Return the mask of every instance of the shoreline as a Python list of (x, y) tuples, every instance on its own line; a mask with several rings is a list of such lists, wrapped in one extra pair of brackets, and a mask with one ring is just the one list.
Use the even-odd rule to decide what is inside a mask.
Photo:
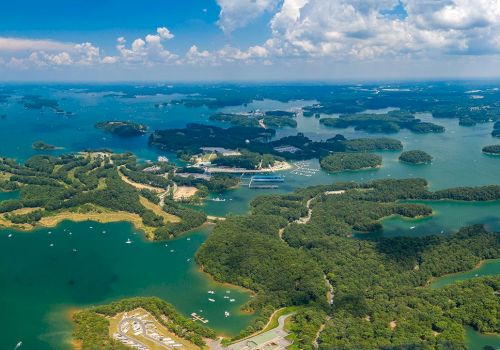
[[(494, 258), (492, 259), (485, 259), (481, 260), (471, 269), (459, 272), (456, 272), (447, 274), (437, 277), (431, 277), (426, 283), (423, 287), (426, 288), (432, 288), (431, 285), (434, 282), (439, 279), (462, 274), (469, 272), (473, 272), (473, 271), (478, 269), (488, 262), (491, 262), (500, 261), (500, 258)], [(470, 279), (475, 278), (477, 277), (471, 277), (473, 278), (468, 278)], [(482, 277), (484, 276), (479, 276), (476, 278)]]

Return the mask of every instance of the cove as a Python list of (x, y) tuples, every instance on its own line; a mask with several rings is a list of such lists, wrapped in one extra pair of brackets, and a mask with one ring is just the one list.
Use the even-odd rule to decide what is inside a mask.
[(476, 277), (486, 276), (490, 276), (500, 274), (500, 259), (495, 259), (493, 260), (487, 260), (481, 263), (477, 268), (464, 272), (453, 274), (446, 275), (438, 278), (434, 279), (429, 286), (431, 288), (439, 288), (458, 282), (467, 280)]
[(470, 327), (466, 327), (465, 332), (466, 330), (466, 335), (467, 343), (469, 350), (495, 350), (500, 348), (500, 335), (490, 335), (482, 334), (476, 331)]
[(500, 201), (480, 202), (448, 201), (403, 201), (407, 203), (425, 204), (433, 208), (433, 216), (417, 219), (409, 219), (398, 216), (392, 216), (381, 220), (383, 227), (382, 231), (367, 234), (363, 233), (357, 233), (355, 237), (362, 238), (388, 237), (405, 236), (416, 237), (434, 234), (434, 235), (447, 234), (458, 231), (462, 227), (475, 224), (484, 224), (489, 230), (496, 231), (500, 231)]
[[(65, 221), (53, 229), (41, 229), (30, 232), (0, 231), (0, 290), (1, 329), (0, 348), (11, 349), (21, 340), (26, 348), (41, 350), (50, 349), (69, 349), (72, 325), (68, 317), (69, 309), (105, 303), (123, 298), (137, 296), (158, 296), (172, 304), (186, 316), (195, 311), (211, 321), (207, 324), (222, 334), (235, 335), (255, 317), (240, 311), (242, 305), (251, 298), (249, 293), (237, 288), (225, 286), (211, 281), (208, 276), (200, 272), (194, 260), (194, 255), (209, 233), (211, 228), (201, 228), (169, 242), (149, 242), (128, 223), (123, 222), (107, 224)], [(224, 299), (222, 295), (230, 295), (234, 302)], [(225, 319), (223, 311), (229, 311), (231, 316)], [(215, 290), (215, 295), (208, 294), (207, 290)], [(210, 296), (216, 302), (208, 302)], [(130, 238), (132, 244), (125, 243)]]

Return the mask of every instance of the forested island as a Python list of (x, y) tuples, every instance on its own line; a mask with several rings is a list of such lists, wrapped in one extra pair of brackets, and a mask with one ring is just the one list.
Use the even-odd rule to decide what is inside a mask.
[(402, 152), (399, 158), (400, 161), (411, 164), (427, 164), (432, 162), (432, 156), (425, 152), (420, 150), (412, 150), (408, 151)]
[(340, 152), (338, 153), (334, 153), (323, 158), (320, 161), (321, 168), (325, 169), (327, 171), (332, 172), (336, 172), (349, 170), (350, 171), (381, 167), (382, 163), (382, 158), (377, 155), (369, 153), (350, 153)]
[(284, 111), (267, 111), (265, 112), (235, 113), (218, 113), (210, 116), (210, 120), (215, 121), (227, 122), (233, 125), (252, 127), (276, 128), (289, 127), (296, 127), (297, 123), (295, 119), (296, 115), (294, 112)]
[(416, 133), (441, 133), (445, 131), (444, 127), (428, 122), (424, 122), (417, 118), (412, 114), (406, 111), (397, 110), (389, 112), (386, 114), (369, 114), (365, 113), (359, 114), (345, 114), (341, 115), (337, 118), (321, 118), (320, 123), (326, 126), (336, 128), (342, 128), (353, 127), (357, 130), (362, 130), (370, 132), (387, 133), (395, 133), (404, 128)]
[(150, 239), (167, 239), (199, 226), (206, 222), (206, 216), (202, 212), (191, 209), (176, 201), (176, 190), (182, 186), (191, 186), (205, 197), (209, 191), (221, 191), (238, 184), (238, 180), (228, 175), (215, 175), (207, 179), (196, 179), (190, 176), (180, 177), (175, 172), (183, 170), (170, 163), (162, 162), (155, 164), (139, 164), (131, 154), (117, 154), (101, 152), (86, 152), (79, 154), (53, 156), (41, 155), (30, 158), (23, 164), (4, 158), (0, 158), (0, 169), (1, 175), (0, 188), (9, 191), (18, 189), (20, 193), (19, 199), (4, 200), (0, 204), (0, 226), (27, 230), (40, 226), (54, 226), (61, 221), (67, 219), (78, 221), (90, 219), (103, 222), (112, 221), (130, 221), (138, 228), (143, 230)]
[(398, 140), (385, 137), (377, 138), (363, 138), (347, 140), (344, 136), (338, 135), (324, 141), (314, 141), (300, 133), (294, 136), (287, 136), (277, 140), (270, 140), (277, 132), (273, 129), (265, 129), (257, 127), (246, 127), (236, 126), (227, 128), (198, 124), (188, 124), (186, 128), (178, 129), (157, 130), (150, 136), (149, 144), (170, 151), (177, 152), (182, 159), (188, 160), (193, 156), (204, 152), (202, 148), (223, 148), (229, 150), (246, 151), (259, 154), (263, 157), (267, 155), (287, 160), (299, 160), (324, 157), (333, 152), (387, 151), (395, 151), (403, 149), (402, 143)]
[(100, 122), (95, 124), (95, 127), (109, 133), (122, 137), (130, 137), (139, 136), (143, 134), (147, 131), (147, 127), (145, 125), (133, 122), (127, 121), (106, 121)]
[(491, 145), (483, 147), (482, 152), (487, 154), (494, 155), (500, 155), (500, 145)]
[(483, 333), (500, 333), (496, 312), (499, 307), (500, 277), (477, 278), (438, 289), (425, 288), (431, 278), (471, 269), (482, 260), (500, 258), (500, 242), (498, 233), (489, 232), (479, 225), (464, 228), (457, 233), (441, 236), (382, 238), (363, 240), (350, 237), (353, 231), (371, 231), (380, 229), (379, 219), (391, 215), (400, 215), (413, 218), (432, 214), (431, 208), (425, 205), (402, 203), (403, 199), (436, 199), (485, 200), (500, 199), (500, 186), (458, 188), (432, 192), (428, 191), (426, 181), (421, 179), (403, 180), (378, 180), (367, 184), (343, 183), (316, 186), (298, 190), (290, 194), (261, 196), (251, 203), (251, 215), (233, 216), (218, 224), (197, 254), (197, 262), (219, 281), (237, 284), (254, 290), (257, 294), (247, 307), (259, 311), (259, 317), (253, 325), (242, 332), (240, 338), (262, 327), (273, 310), (280, 307), (294, 305), (302, 306), (292, 318), (290, 327), (296, 348), (310, 350), (317, 341), (319, 349), (466, 349), (464, 326), (470, 326)]
[(35, 150), (36, 150), (50, 151), (55, 150), (59, 148), (53, 145), (49, 144), (48, 144), (42, 141), (37, 141), (32, 144), (32, 148)]

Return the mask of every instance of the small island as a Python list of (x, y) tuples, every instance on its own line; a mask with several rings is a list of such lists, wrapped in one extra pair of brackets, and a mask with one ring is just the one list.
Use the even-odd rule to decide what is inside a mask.
[(37, 141), (32, 144), (32, 149), (36, 150), (49, 151), (60, 149), (62, 149), (61, 147), (57, 147), (53, 145), (45, 143), (46, 142), (41, 141)]
[(414, 164), (426, 164), (431, 163), (432, 159), (433, 159), (432, 156), (425, 152), (420, 150), (409, 150), (411, 151), (406, 151), (404, 152), (399, 156), (399, 160), (405, 163)]
[(137, 123), (126, 121), (106, 121), (95, 124), (95, 127), (102, 130), (121, 137), (130, 137), (139, 136), (143, 134), (147, 131), (147, 127), (145, 125)]
[(377, 155), (369, 153), (349, 153), (339, 152), (327, 156), (320, 160), (320, 166), (327, 171), (332, 172), (362, 170), (362, 169), (377, 168), (381, 166), (382, 162), (382, 158)]
[(500, 145), (491, 145), (483, 147), (482, 152), (489, 155), (500, 155)]

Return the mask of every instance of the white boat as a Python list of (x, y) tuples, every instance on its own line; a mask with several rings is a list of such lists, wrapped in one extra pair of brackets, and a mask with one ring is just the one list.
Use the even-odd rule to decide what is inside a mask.
[(21, 347), (23, 343), (21, 342), (23, 341), (19, 341), (16, 345), (14, 349), (15, 350)]
[(211, 290), (210, 291), (209, 289), (208, 294), (215, 294), (215, 291)]
[(232, 302), (235, 302), (235, 299), (231, 299), (228, 301)]
[(133, 242), (129, 239), (131, 238), (127, 239), (128, 240), (124, 243), (128, 244), (131, 244)]
[(209, 298), (208, 301), (213, 302), (215, 302), (215, 300), (211, 298)]
[(211, 201), (216, 202), (224, 202), (227, 200), (219, 197), (217, 197), (215, 198), (210, 199)]
[(230, 315), (231, 314), (227, 311), (225, 311), (224, 314), (225, 317), (229, 317)]
[(415, 226), (411, 226), (410, 229), (411, 230), (415, 229)]
[(12, 237), (12, 234), (10, 234), (9, 233), (8, 238)]
[(53, 247), (55, 245), (52, 243), (51, 242), (50, 247)]

